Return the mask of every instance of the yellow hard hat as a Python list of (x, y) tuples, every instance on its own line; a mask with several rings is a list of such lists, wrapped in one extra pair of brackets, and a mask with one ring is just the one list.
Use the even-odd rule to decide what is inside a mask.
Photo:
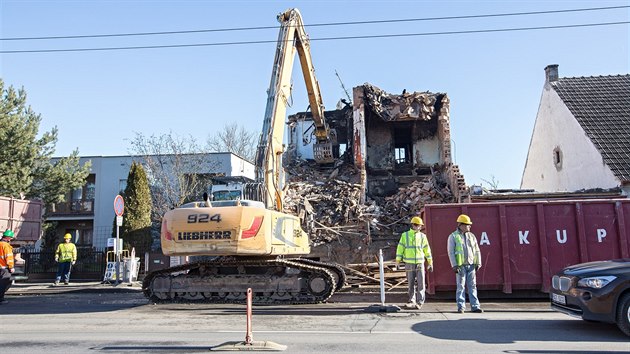
[(64, 236), (64, 239), (72, 239), (72, 235), (68, 233), (67, 232)]
[(463, 224), (472, 225), (472, 222), (469, 216), (464, 214), (462, 214), (458, 216), (457, 221), (458, 223)]
[(412, 217), (412, 218), (410, 222), (412, 224), (424, 225), (424, 224), (421, 218), (417, 216), (416, 216)]

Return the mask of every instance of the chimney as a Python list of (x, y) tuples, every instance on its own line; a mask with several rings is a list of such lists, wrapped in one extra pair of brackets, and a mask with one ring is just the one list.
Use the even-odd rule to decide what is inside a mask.
[(546, 65), (545, 70), (546, 82), (554, 82), (558, 80), (558, 64), (552, 64), (547, 66)]

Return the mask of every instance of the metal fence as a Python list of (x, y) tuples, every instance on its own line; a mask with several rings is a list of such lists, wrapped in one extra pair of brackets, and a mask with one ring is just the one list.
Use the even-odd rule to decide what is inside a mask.
[[(97, 249), (87, 248), (77, 248), (77, 263), (72, 267), (71, 280), (99, 281), (103, 279), (106, 266), (106, 251)], [(38, 251), (26, 249), (16, 250), (16, 253), (21, 253), (21, 258), (25, 259), (25, 269), (24, 274), (28, 279), (28, 281), (37, 281), (45, 279), (54, 280), (57, 271), (58, 265), (54, 258), (54, 251)]]

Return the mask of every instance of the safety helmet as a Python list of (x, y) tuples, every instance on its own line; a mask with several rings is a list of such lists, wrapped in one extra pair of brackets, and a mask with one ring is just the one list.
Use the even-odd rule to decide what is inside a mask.
[(462, 214), (458, 216), (457, 221), (458, 223), (463, 224), (472, 225), (472, 222), (469, 216), (464, 214)]
[(410, 222), (412, 224), (424, 225), (424, 224), (421, 218), (417, 216), (416, 216), (412, 217), (412, 218)]
[(72, 239), (72, 235), (68, 233), (67, 232), (64, 236), (64, 239)]
[(10, 229), (6, 229), (8, 230), (4, 231), (3, 236), (4, 237), (14, 238), (15, 237), (14, 232)]

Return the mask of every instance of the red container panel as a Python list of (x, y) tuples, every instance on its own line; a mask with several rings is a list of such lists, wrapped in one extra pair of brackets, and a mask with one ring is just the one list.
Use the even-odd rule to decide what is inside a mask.
[(16, 233), (16, 240), (23, 242), (34, 242), (38, 240), (41, 234), (42, 215), (43, 203), (39, 201), (23, 200), (5, 197), (0, 197), (0, 231), (10, 228)]
[(477, 237), (481, 251), (483, 265), (477, 275), (478, 289), (499, 290), (509, 294), (516, 289), (535, 289), (548, 292), (552, 275), (568, 265), (585, 262), (629, 257), (628, 241), (630, 237), (628, 223), (630, 219), (630, 200), (626, 199), (611, 200), (581, 200), (518, 202), (430, 205), (425, 206), (426, 231), (433, 251), (435, 272), (428, 276), (429, 292), (455, 289), (455, 277), (451, 269), (447, 253), (447, 238), (457, 228), (456, 219), (459, 214), (468, 214), (473, 222), (472, 231)]

